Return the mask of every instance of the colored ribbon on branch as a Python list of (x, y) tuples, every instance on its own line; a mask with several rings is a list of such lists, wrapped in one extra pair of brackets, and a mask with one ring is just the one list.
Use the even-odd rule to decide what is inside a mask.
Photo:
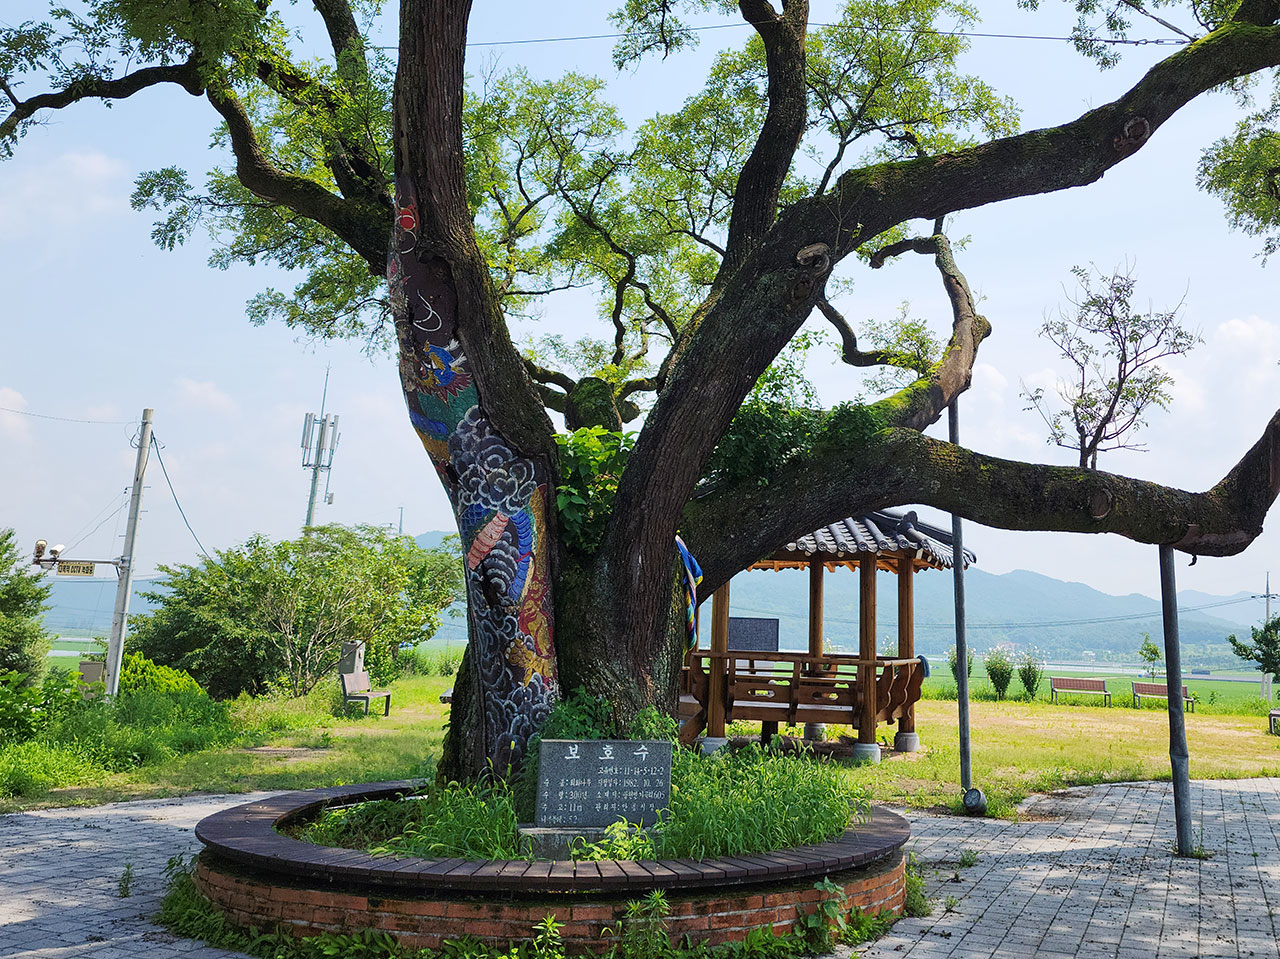
[(685, 569), (685, 585), (687, 640), (687, 649), (696, 648), (698, 638), (697, 607), (697, 587), (703, 579), (703, 573), (697, 561), (678, 535), (674, 538)]

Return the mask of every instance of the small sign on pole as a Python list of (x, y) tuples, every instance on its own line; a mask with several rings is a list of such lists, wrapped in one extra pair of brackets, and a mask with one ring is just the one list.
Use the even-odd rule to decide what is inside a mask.
[(56, 571), (57, 575), (63, 575), (93, 577), (95, 570), (95, 564), (91, 562), (71, 561), (58, 561), (56, 565)]

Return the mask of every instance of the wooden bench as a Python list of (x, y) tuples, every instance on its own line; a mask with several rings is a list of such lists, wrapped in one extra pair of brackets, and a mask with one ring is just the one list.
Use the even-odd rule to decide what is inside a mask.
[[(1168, 690), (1166, 685), (1152, 682), (1131, 681), (1135, 709), (1141, 706), (1141, 697), (1146, 696), (1154, 698), (1168, 699)], [(1182, 696), (1186, 707), (1190, 712), (1195, 713), (1195, 702), (1185, 685), (1182, 688)]]
[(344, 703), (354, 701), (364, 703), (364, 712), (368, 716), (371, 700), (381, 698), (385, 700), (384, 711), (384, 716), (389, 715), (391, 693), (387, 691), (375, 691), (370, 688), (370, 680), (368, 671), (349, 673), (339, 673), (344, 697)]
[(1050, 677), (1051, 702), (1057, 703), (1058, 692), (1085, 693), (1098, 694), (1104, 696), (1104, 703), (1108, 708), (1111, 704), (1111, 693), (1107, 690), (1105, 680), (1094, 678), (1060, 677)]

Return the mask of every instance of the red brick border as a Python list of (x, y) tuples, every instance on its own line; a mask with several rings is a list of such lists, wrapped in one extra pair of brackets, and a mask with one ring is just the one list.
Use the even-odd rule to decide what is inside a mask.
[(261, 873), (341, 883), (346, 888), (374, 887), (385, 892), (408, 891), (414, 895), (436, 890), (452, 895), (460, 893), (579, 894), (584, 892), (640, 895), (652, 889), (714, 889), (823, 876), (875, 863), (902, 848), (911, 833), (906, 819), (882, 807), (873, 807), (869, 819), (828, 842), (748, 855), (701, 860), (673, 859), (642, 862), (502, 861), (476, 862), (458, 858), (430, 859), (370, 855), (362, 851), (318, 846), (280, 834), (280, 828), (312, 818), (328, 807), (393, 796), (414, 790), (415, 782), (392, 782), (315, 789), (285, 794), (224, 810), (199, 821), (194, 832), (212, 855)]
[[(494, 946), (530, 938), (535, 924), (554, 914), (569, 952), (597, 952), (609, 944), (604, 928), (616, 925), (625, 913), (626, 900), (584, 895), (514, 901), (373, 895), (367, 892), (345, 892), (253, 873), (205, 854), (197, 865), (195, 879), (198, 889), (240, 927), (275, 928), (301, 937), (328, 932), (352, 933), (368, 927), (388, 931), (407, 947), (437, 949), (443, 941), (469, 935)], [(694, 942), (709, 941), (712, 945), (743, 940), (751, 929), (771, 927), (775, 935), (791, 931), (801, 913), (809, 913), (830, 896), (807, 882), (793, 882), (766, 888), (738, 888), (731, 892), (676, 893), (669, 895), (668, 935), (676, 942), (687, 934)], [(848, 904), (869, 912), (901, 914), (905, 897), (904, 857), (900, 849), (878, 863), (830, 876), (848, 898)]]
[(873, 807), (870, 819), (829, 842), (749, 855), (702, 860), (612, 861), (491, 861), (375, 856), (356, 850), (322, 847), (281, 835), (280, 828), (318, 815), (323, 809), (413, 791), (415, 782), (391, 782), (292, 792), (206, 816), (195, 829), (205, 848), (194, 875), (198, 888), (238, 926), (285, 930), (299, 936), (374, 928), (392, 933), (408, 947), (435, 949), (445, 940), (469, 935), (497, 946), (531, 937), (535, 925), (549, 915), (556, 915), (565, 944), (576, 953), (597, 951), (608, 944), (604, 931), (624, 917), (627, 902), (658, 888), (667, 891), (671, 909), (667, 927), (673, 942), (685, 937), (714, 944), (743, 940), (751, 929), (770, 928), (779, 935), (792, 929), (800, 914), (841, 893), (816, 890), (814, 881), (827, 876), (837, 884), (850, 905), (869, 912), (901, 913), (905, 899), (904, 846), (911, 833), (906, 819), (882, 807)]

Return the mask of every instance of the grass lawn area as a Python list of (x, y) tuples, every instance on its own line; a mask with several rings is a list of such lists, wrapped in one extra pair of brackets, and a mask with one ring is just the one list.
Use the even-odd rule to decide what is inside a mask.
[[(1196, 699), (1196, 713), (1267, 715), (1268, 708), (1275, 708), (1279, 703), (1269, 703), (1261, 698), (1260, 673), (1238, 673), (1253, 682), (1216, 681), (1212, 679), (1196, 679), (1184, 674), (1183, 684)], [(1046, 703), (1050, 701), (1050, 676), (1105, 678), (1115, 706), (1131, 706), (1131, 681), (1166, 683), (1163, 675), (1153, 679), (1142, 676), (1109, 672), (1104, 667), (1091, 672), (1047, 672), (1039, 688), (1038, 701)], [(954, 699), (956, 684), (944, 660), (939, 668), (936, 664), (923, 687), (923, 696)], [(970, 679), (971, 700), (996, 700), (995, 692), (980, 663), (976, 663)], [(1083, 704), (1100, 704), (1102, 696), (1059, 694), (1060, 702)], [(1026, 695), (1016, 672), (1007, 691), (1008, 698), (1018, 698)], [(1164, 714), (1166, 703), (1162, 700), (1152, 699), (1143, 702), (1143, 710), (1150, 708)]]
[[(992, 816), (1011, 817), (1017, 803), (1028, 795), (1073, 785), (1170, 778), (1167, 713), (1162, 709), (1131, 709), (1004, 701), (971, 703), (972, 764), (974, 783), (985, 791)], [(897, 756), (878, 765), (854, 768), (848, 773), (854, 780), (872, 788), (876, 800), (920, 808), (943, 807), (961, 810), (956, 702), (925, 700), (917, 704), (917, 730), (924, 748), (920, 754)], [(1197, 714), (1185, 717), (1191, 776), (1198, 779), (1280, 776), (1280, 738), (1267, 734), (1265, 717)]]
[[(256, 744), (190, 753), (160, 764), (105, 774), (90, 784), (55, 790), (39, 799), (0, 799), (0, 812), (209, 792), (220, 793), (296, 789), (355, 782), (407, 778), (424, 774), (424, 762), (439, 754), (447, 711), (438, 696), (452, 686), (453, 678), (414, 676), (395, 682), (391, 715), (338, 719), (300, 711), (292, 715), (288, 703), (257, 701), (235, 703), (233, 710), (246, 727), (279, 731), (258, 735)], [(1013, 701), (997, 702), (975, 701), (971, 706), (974, 780), (987, 793), (991, 815), (1011, 817), (1017, 803), (1031, 793), (1085, 783), (1169, 778), (1167, 718), (1163, 708), (1141, 709)], [(920, 753), (889, 758), (878, 766), (848, 767), (847, 776), (872, 789), (875, 800), (920, 808), (960, 808), (955, 701), (923, 700), (917, 706), (917, 727), (924, 748)], [(1265, 716), (1198, 714), (1186, 716), (1192, 778), (1280, 776), (1280, 738), (1267, 735)], [(882, 727), (881, 736), (892, 736), (892, 727)], [(850, 732), (832, 727), (830, 733)]]
[[(305, 728), (285, 729), (262, 738), (261, 745), (202, 751), (179, 756), (165, 763), (106, 775), (89, 785), (57, 789), (38, 799), (0, 798), (0, 812), (71, 805), (91, 805), (122, 800), (164, 797), (194, 793), (235, 793), (262, 790), (286, 790), (359, 782), (407, 778), (423, 775), (424, 761), (439, 755), (448, 707), (439, 702), (439, 695), (452, 686), (452, 677), (414, 677), (403, 678), (394, 684), (390, 717), (375, 715), (353, 719), (326, 718), (321, 725), (309, 720)], [(233, 707), (249, 725), (262, 725), (274, 718), (282, 725), (291, 725), (287, 707), (259, 703)], [(272, 717), (250, 715), (256, 709)]]

